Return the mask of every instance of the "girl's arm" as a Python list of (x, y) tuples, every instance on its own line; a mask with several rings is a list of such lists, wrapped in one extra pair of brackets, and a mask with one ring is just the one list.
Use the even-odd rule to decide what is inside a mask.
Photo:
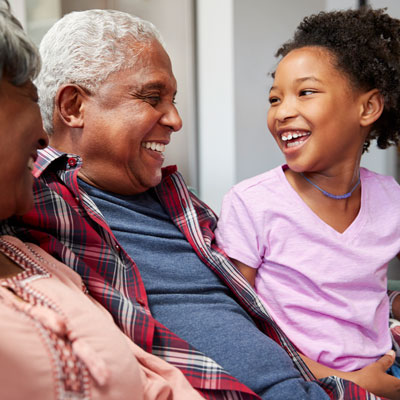
[[(400, 295), (397, 295), (394, 299), (392, 303), (392, 315), (395, 319), (400, 320)], [(397, 256), (397, 257), (400, 261), (400, 252)]]
[(392, 312), (393, 316), (395, 319), (400, 320), (400, 295), (397, 295), (394, 299), (392, 305)]
[(231, 260), (237, 267), (246, 279), (252, 285), (253, 289), (255, 285), (255, 277), (257, 272), (256, 268), (249, 267), (249, 266), (235, 259), (230, 258), (232, 259)]
[(394, 377), (386, 373), (387, 369), (391, 367), (395, 358), (395, 354), (393, 351), (389, 351), (388, 353), (375, 362), (359, 370), (351, 372), (346, 372), (330, 368), (312, 360), (301, 354), (300, 355), (310, 370), (317, 379), (321, 379), (330, 376), (336, 376), (355, 383), (359, 386), (378, 396), (384, 397), (390, 399), (400, 399), (400, 379)]
[[(400, 379), (394, 377), (386, 373), (387, 369), (391, 367), (395, 358), (395, 352), (391, 351), (382, 357), (377, 361), (360, 370), (348, 372), (337, 370), (327, 367), (299, 353), (302, 358), (310, 370), (317, 379), (320, 379), (331, 376), (335, 376), (353, 382), (359, 386), (378, 396), (384, 397), (390, 399), (400, 400)], [(235, 259), (230, 259), (237, 267), (249, 283), (254, 287), (257, 270)], [(399, 314), (400, 312), (400, 296), (395, 299), (399, 301), (396, 305), (399, 305)]]

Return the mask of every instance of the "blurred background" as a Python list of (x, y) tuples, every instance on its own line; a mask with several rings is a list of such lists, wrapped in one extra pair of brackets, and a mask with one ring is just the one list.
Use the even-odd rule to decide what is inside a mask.
[[(289, 39), (304, 16), (322, 11), (355, 8), (368, 4), (375, 8), (387, 7), (387, 12), (394, 17), (400, 18), (400, 0), (187, 0), (9, 0), (13, 11), (23, 24), (27, 32), (37, 44), (50, 26), (63, 15), (72, 11), (96, 8), (111, 8), (137, 15), (154, 23), (163, 35), (178, 83), (177, 105), (183, 121), (183, 130), (174, 134), (166, 152), (167, 164), (176, 164), (188, 183), (218, 214), (223, 196), (237, 182), (263, 172), (283, 163), (284, 159), (268, 131), (266, 120), (268, 92), (272, 82), (270, 74), (276, 67), (275, 52), (283, 42)], [(363, 156), (362, 165), (381, 173), (400, 178), (398, 149), (379, 150), (372, 145), (369, 153)], [(400, 263), (390, 268), (390, 276), (400, 279)]]

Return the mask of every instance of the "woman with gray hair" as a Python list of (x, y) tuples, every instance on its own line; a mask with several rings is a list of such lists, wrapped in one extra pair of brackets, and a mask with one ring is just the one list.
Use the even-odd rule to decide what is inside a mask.
[[(50, 256), (36, 245), (22, 242), (15, 237), (0, 236), (0, 398), (5, 399), (168, 399), (197, 399), (202, 398), (189, 384), (180, 371), (158, 358), (145, 352), (128, 339), (117, 327), (105, 309), (88, 296), (80, 278), (76, 273)], [(0, 219), (4, 220), (15, 214), (23, 214), (33, 206), (32, 186), (33, 182), (32, 169), (38, 150), (47, 146), (47, 137), (43, 130), (36, 89), (32, 82), (40, 70), (40, 58), (35, 47), (24, 33), (21, 26), (11, 13), (7, 0), (0, 0), (0, 153), (1, 157), (0, 182)]]

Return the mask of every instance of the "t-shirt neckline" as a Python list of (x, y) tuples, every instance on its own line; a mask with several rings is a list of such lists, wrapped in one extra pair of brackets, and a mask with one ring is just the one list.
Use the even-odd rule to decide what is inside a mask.
[(343, 237), (351, 237), (357, 234), (361, 228), (364, 222), (365, 209), (366, 205), (367, 192), (366, 187), (363, 183), (364, 179), (364, 173), (363, 168), (360, 168), (361, 192), (361, 200), (360, 209), (356, 217), (351, 223), (343, 232), (339, 232), (330, 225), (324, 221), (309, 207), (295, 190), (287, 179), (284, 171), (289, 168), (287, 164), (285, 164), (277, 168), (280, 179), (284, 182), (285, 187), (292, 196), (313, 219), (317, 221), (319, 225), (324, 227), (324, 230), (331, 232), (335, 235)]

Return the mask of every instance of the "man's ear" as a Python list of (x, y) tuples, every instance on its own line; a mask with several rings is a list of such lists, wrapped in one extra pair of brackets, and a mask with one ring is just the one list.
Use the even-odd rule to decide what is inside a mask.
[(384, 99), (382, 95), (378, 89), (373, 89), (361, 95), (361, 102), (360, 125), (364, 127), (370, 126), (377, 120), (378, 120), (382, 113), (384, 108)]
[(56, 111), (60, 119), (66, 126), (74, 128), (82, 128), (84, 125), (84, 119), (83, 106), (84, 100), (87, 95), (85, 91), (79, 86), (74, 84), (67, 84), (61, 86), (58, 91), (56, 95), (55, 101), (55, 105)]

